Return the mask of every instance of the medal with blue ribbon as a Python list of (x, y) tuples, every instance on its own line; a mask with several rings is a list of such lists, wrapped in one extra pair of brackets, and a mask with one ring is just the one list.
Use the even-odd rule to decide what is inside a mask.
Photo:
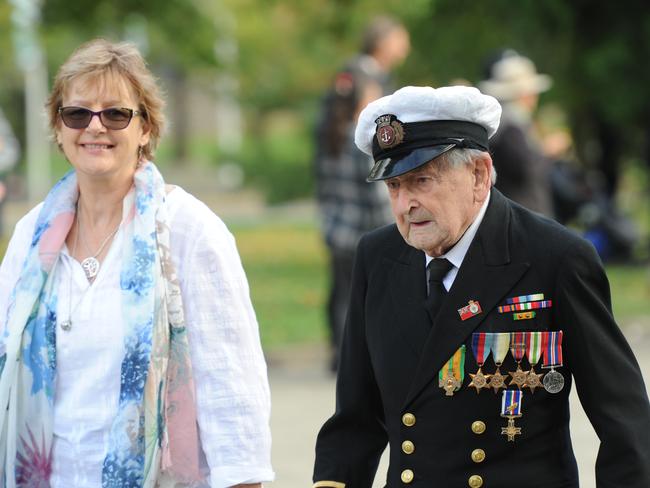
[(439, 373), (439, 387), (445, 390), (446, 396), (453, 396), (454, 392), (461, 388), (464, 378), (464, 366), (465, 362), (466, 346), (462, 345), (440, 370)]
[(508, 426), (501, 428), (501, 434), (507, 436), (509, 441), (514, 442), (516, 435), (521, 435), (521, 428), (514, 425), (514, 420), (522, 416), (522, 406), (523, 392), (520, 390), (507, 390), (502, 392), (502, 397), (501, 416), (508, 419)]
[(545, 337), (544, 358), (542, 368), (550, 368), (550, 371), (543, 377), (543, 384), (546, 391), (550, 393), (559, 393), (564, 387), (564, 376), (554, 369), (563, 365), (562, 346), (563, 331), (542, 332)]
[(495, 394), (502, 388), (506, 388), (505, 381), (507, 377), (500, 373), (500, 368), (508, 352), (510, 345), (511, 335), (508, 331), (504, 333), (488, 333), (492, 347), (493, 360), (496, 366), (496, 370), (494, 374), (492, 374), (488, 384), (488, 386), (494, 390)]
[(483, 374), (482, 367), (485, 361), (491, 352), (493, 335), (486, 333), (473, 333), (472, 338), (472, 348), (478, 367), (478, 371), (474, 374), (470, 373), (471, 381), (468, 386), (476, 389), (477, 395), (484, 388), (489, 388), (488, 383), (491, 376)]

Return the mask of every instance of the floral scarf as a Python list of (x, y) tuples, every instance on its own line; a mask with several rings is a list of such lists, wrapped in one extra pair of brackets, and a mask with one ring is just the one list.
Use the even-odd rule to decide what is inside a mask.
[[(168, 222), (164, 202), (166, 194), (164, 180), (153, 163), (147, 161), (135, 173), (133, 187), (124, 200), (124, 220), (125, 243), (120, 279), (125, 333), (118, 412), (111, 427), (108, 453), (103, 463), (102, 484), (104, 488), (131, 487), (154, 487), (161, 474), (191, 486), (200, 483), (199, 460), (200, 447), (196, 418), (194, 387), (180, 289), (170, 255)], [(47, 197), (38, 218), (28, 254), (11, 297), (6, 330), (0, 342), (0, 484), (7, 488), (48, 488), (52, 469), (53, 409), (56, 375), (56, 358), (57, 290), (53, 283), (58, 257), (74, 219), (78, 194), (76, 173), (70, 172), (56, 184)]]

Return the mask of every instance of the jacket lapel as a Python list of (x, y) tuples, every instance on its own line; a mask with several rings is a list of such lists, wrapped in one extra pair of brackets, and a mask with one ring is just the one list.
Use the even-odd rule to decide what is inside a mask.
[(393, 309), (398, 311), (396, 323), (400, 333), (415, 353), (419, 356), (431, 329), (426, 310), (421, 306), (426, 297), (426, 281), (424, 253), (405, 244), (404, 250), (398, 260), (393, 262), (389, 280), (391, 295), (393, 302)]
[[(459, 270), (458, 274), (441, 308), (434, 325), (427, 338), (422, 351), (418, 368), (406, 398), (405, 407), (432, 381), (437, 378), (438, 372), (443, 365), (466, 340), (469, 335), (478, 327), (488, 314), (519, 280), (530, 265), (524, 262), (514, 263), (510, 261), (509, 242), (510, 214), (509, 202), (493, 187), (489, 205), (483, 220)], [(482, 313), (464, 321), (460, 319), (458, 309), (467, 305), (470, 300), (478, 301), (482, 309)]]

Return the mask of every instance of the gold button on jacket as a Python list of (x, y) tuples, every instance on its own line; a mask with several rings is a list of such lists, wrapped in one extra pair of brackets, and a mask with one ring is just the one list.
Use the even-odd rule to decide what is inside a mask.
[(406, 454), (411, 454), (415, 451), (415, 447), (412, 441), (407, 440), (402, 443), (402, 451)]
[(485, 432), (486, 428), (486, 424), (482, 421), (478, 420), (478, 421), (473, 422), (471, 426), (472, 432), (476, 434), (481, 434)]
[(416, 421), (416, 417), (411, 413), (407, 413), (403, 415), (402, 420), (403, 424), (406, 426), (410, 427), (414, 425)]
[(403, 471), (402, 470), (401, 477), (402, 482), (407, 483), (407, 484), (412, 482), (414, 478), (414, 474), (412, 470), (408, 469), (407, 469)]
[(484, 450), (480, 449), (476, 449), (472, 451), (471, 456), (472, 461), (476, 463), (480, 463), (485, 460), (486, 455)]
[(479, 488), (483, 486), (483, 480), (481, 476), (477, 475), (473, 475), (468, 479), (468, 484), (470, 488)]

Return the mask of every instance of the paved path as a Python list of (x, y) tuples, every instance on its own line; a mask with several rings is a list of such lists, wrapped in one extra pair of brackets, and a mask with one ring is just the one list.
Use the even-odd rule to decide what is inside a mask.
[[(273, 462), (276, 473), (276, 482), (270, 485), (282, 488), (307, 488), (311, 486), (311, 475), (314, 458), (314, 442), (320, 425), (333, 412), (335, 380), (325, 371), (326, 355), (322, 347), (315, 347), (269, 354), (269, 366), (273, 405), (272, 419), (273, 445)], [(578, 461), (582, 488), (595, 488), (594, 467), (599, 442), (581, 406), (574, 389), (571, 398), (571, 426), (574, 449)], [(647, 324), (633, 324), (625, 330), (641, 365), (647, 385), (650, 381), (650, 317)], [(384, 455), (374, 487), (379, 488), (384, 486), (386, 466)]]

